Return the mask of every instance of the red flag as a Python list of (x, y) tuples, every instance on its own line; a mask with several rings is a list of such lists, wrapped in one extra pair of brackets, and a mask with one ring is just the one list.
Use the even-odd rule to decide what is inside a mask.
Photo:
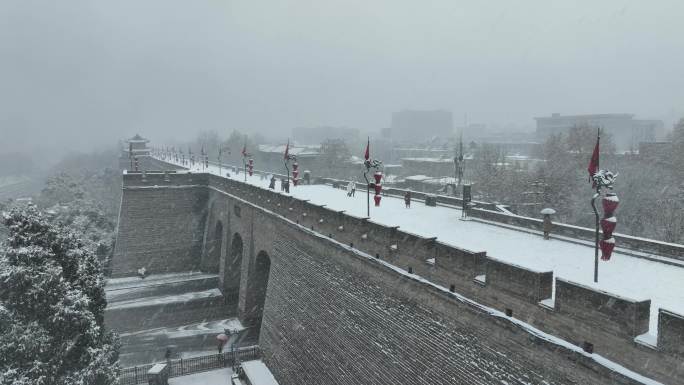
[(593, 177), (596, 172), (598, 172), (599, 168), (599, 147), (600, 135), (597, 135), (597, 139), (596, 143), (589, 165), (587, 169), (589, 174), (589, 177), (590, 181), (593, 181)]
[(369, 160), (370, 156), (369, 149), (370, 146), (369, 137), (368, 140), (367, 146), (365, 150), (364, 157), (365, 160)]
[(289, 138), (288, 140), (284, 154), (284, 159), (287, 160), (289, 155)]

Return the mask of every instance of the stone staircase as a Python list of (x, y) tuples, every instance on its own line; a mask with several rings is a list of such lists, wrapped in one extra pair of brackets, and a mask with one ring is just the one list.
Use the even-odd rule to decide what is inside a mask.
[(227, 301), (218, 288), (218, 279), (216, 275), (197, 272), (186, 272), (173, 274), (153, 275), (145, 278), (129, 277), (111, 279), (107, 282), (106, 289), (108, 304), (105, 314), (105, 325), (120, 334), (122, 343), (121, 360), (123, 366), (138, 365), (165, 359), (167, 348), (173, 357), (180, 358), (185, 356), (216, 351), (216, 335), (229, 329), (240, 333), (233, 337), (234, 341), (241, 344), (253, 342), (249, 331), (245, 331), (237, 319), (236, 302)]

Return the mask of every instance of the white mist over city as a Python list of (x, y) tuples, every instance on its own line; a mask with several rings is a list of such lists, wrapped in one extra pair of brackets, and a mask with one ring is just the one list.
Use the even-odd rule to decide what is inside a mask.
[(565, 2), (349, 1), (71, 1), (11, 0), (0, 3), (0, 330), (0, 384), (180, 385), (409, 384), (679, 384), (684, 382), (684, 96), (684, 24), (680, 23), (684, 5), (674, 1), (641, 2), (621, 0)]

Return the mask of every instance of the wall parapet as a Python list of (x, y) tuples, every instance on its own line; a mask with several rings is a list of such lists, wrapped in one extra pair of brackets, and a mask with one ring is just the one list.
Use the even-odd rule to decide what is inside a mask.
[[(684, 261), (684, 245), (669, 243), (651, 239), (637, 237), (616, 233), (614, 235), (618, 244), (624, 248), (640, 252), (657, 254), (682, 261)], [(485, 208), (475, 207), (468, 212), (470, 216), (494, 222), (501, 223), (532, 230), (543, 232), (543, 221), (540, 219), (521, 216), (490, 210)], [(554, 222), (553, 227), (552, 234), (588, 241), (593, 241), (595, 236), (595, 230), (578, 226)]]
[(537, 304), (541, 301), (552, 298), (553, 286), (553, 271), (539, 272), (535, 271), (505, 262), (490, 258), (486, 259), (486, 285), (497, 290), (503, 291), (520, 298), (533, 304)]
[[(543, 232), (543, 223), (542, 219), (521, 216), (501, 211), (495, 203), (473, 200), (474, 207), (468, 212), (472, 217), (538, 231)], [(616, 233), (613, 235), (621, 247), (639, 252), (656, 254), (679, 260), (684, 262), (684, 245)], [(434, 196), (438, 204), (458, 207), (462, 207), (462, 199), (457, 197), (422, 192), (386, 186), (383, 190), (383, 195), (398, 197), (402, 197), (406, 191), (411, 191), (412, 199), (423, 200), (428, 196)], [(553, 227), (553, 234), (589, 241), (594, 241), (594, 229), (554, 222)], [(332, 185), (337, 184), (346, 186), (347, 181), (330, 178), (318, 177), (316, 183)], [(356, 182), (357, 190), (365, 189), (365, 184)]]
[(634, 300), (558, 278), (556, 278), (556, 311), (579, 321), (579, 328), (591, 325), (598, 327), (606, 332), (631, 340), (640, 335), (648, 332), (651, 300)]
[(664, 352), (681, 357), (684, 357), (684, 315), (677, 314), (660, 308), (658, 317), (659, 331), (657, 339), (657, 347)]

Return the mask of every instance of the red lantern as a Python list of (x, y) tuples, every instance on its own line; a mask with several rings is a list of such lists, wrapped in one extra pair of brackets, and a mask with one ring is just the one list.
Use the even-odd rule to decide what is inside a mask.
[(615, 193), (608, 193), (602, 200), (603, 209), (605, 217), (611, 217), (619, 204), (619, 200)]
[(615, 239), (611, 237), (611, 238), (601, 240), (600, 243), (600, 247), (602, 252), (602, 256), (601, 259), (605, 261), (609, 261), (615, 246)]
[(298, 169), (298, 163), (296, 162), (294, 162), (292, 166), (293, 168), (293, 172), (297, 171)]
[(381, 191), (382, 191), (382, 187), (381, 184), (376, 184), (378, 183), (374, 184), (374, 188), (375, 192), (376, 195), (380, 195)]
[(381, 198), (381, 196), (376, 194), (375, 196), (374, 194), (374, 199), (375, 205), (377, 208), (380, 204)]
[(615, 215), (610, 217), (604, 218), (601, 221), (601, 225), (603, 232), (604, 238), (609, 238), (613, 235), (612, 234), (616, 227), (616, 219)]
[(382, 173), (380, 171), (376, 171), (374, 174), (374, 177), (376, 185), (380, 184), (381, 183)]
[(254, 162), (252, 158), (251, 157), (248, 161), (248, 163), (251, 167), (252, 166)]

